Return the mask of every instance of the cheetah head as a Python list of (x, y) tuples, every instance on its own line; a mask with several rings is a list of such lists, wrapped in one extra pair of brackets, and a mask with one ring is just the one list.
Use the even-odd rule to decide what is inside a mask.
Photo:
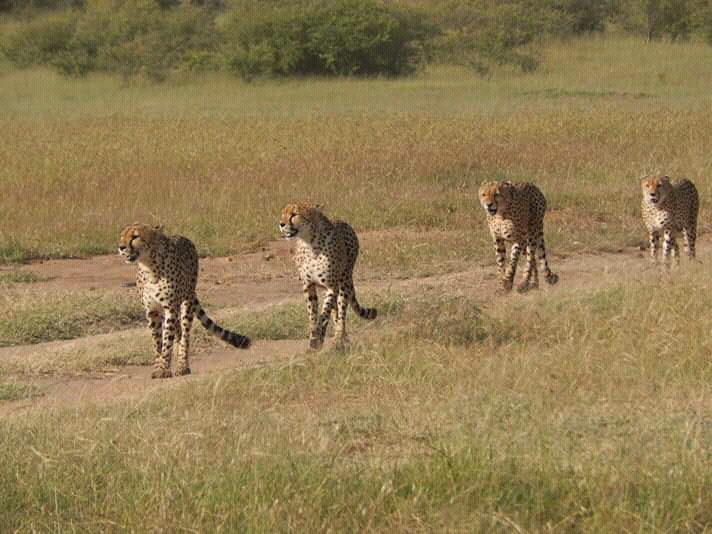
[(644, 201), (654, 206), (660, 203), (668, 194), (672, 188), (672, 185), (668, 176), (656, 176), (651, 175), (641, 178), (641, 187)]
[(286, 239), (292, 239), (298, 237), (308, 241), (312, 231), (312, 227), (318, 216), (318, 208), (305, 203), (288, 203), (282, 210), (279, 225), (279, 229), (282, 236)]
[(479, 199), (483, 208), (488, 214), (493, 216), (504, 211), (511, 205), (512, 195), (512, 190), (510, 182), (501, 182), (492, 181), (482, 183), (479, 189)]
[(140, 256), (150, 245), (156, 234), (161, 231), (160, 227), (152, 227), (148, 225), (138, 223), (134, 223), (125, 227), (121, 232), (120, 237), (118, 251), (119, 255), (125, 258), (126, 263), (134, 263)]

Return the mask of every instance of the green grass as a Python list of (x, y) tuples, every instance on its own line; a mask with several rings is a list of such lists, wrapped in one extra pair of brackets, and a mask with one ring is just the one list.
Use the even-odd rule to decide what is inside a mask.
[(12, 401), (26, 399), (43, 394), (39, 391), (39, 387), (34, 384), (10, 383), (0, 383), (0, 401)]
[(69, 339), (121, 329), (145, 323), (145, 314), (134, 292), (111, 292), (46, 290), (36, 293), (23, 290), (10, 289), (0, 294), (0, 302), (4, 310), (4, 319), (0, 324), (0, 347), (5, 346), (38, 343), (60, 339)]

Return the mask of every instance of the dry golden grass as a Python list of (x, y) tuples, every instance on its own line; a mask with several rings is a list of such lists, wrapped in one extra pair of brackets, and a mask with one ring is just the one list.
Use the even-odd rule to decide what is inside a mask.
[[(709, 174), (710, 110), (705, 104), (708, 49), (694, 43), (673, 46), (632, 41), (591, 39), (547, 47), (543, 69), (531, 75), (502, 74), (487, 82), (459, 69), (436, 68), (407, 80), (306, 80), (250, 85), (217, 77), (185, 84), (122, 87), (117, 81), (99, 76), (83, 80), (64, 79), (40, 70), (4, 72), (0, 90), (0, 178), (4, 193), (0, 209), (9, 223), (0, 228), (0, 250), (5, 257), (81, 255), (112, 250), (120, 226), (136, 220), (159, 223), (193, 238), (203, 253), (218, 254), (249, 249), (257, 242), (275, 238), (275, 217), (287, 199), (306, 198), (325, 203), (329, 211), (354, 223), (359, 230), (393, 228), (454, 229), (480, 224), (475, 192), (480, 180), (497, 177), (537, 181), (550, 199), (552, 246), (566, 253), (640, 241), (636, 177), (654, 171), (697, 178), (703, 200), (703, 220), (710, 191), (703, 178)], [(398, 267), (382, 254), (383, 268)]]
[[(651, 273), (648, 279), (489, 301), (485, 296), (452, 296), (433, 290), (392, 293), (377, 305), (391, 309), (382, 328), (359, 331), (359, 342), (345, 355), (328, 351), (285, 364), (180, 380), (100, 407), (86, 405), (67, 410), (51, 410), (5, 421), (0, 427), (0, 471), (8, 530), (72, 529), (79, 531), (151, 530), (244, 531), (330, 531), (404, 532), (453, 531), (590, 532), (659, 531), (704, 532), (712, 526), (712, 509), (706, 497), (712, 485), (708, 468), (711, 433), (709, 342), (712, 280), (703, 266), (688, 264), (671, 279)], [(667, 299), (649, 299), (652, 291), (667, 294)]]
[[(435, 68), (409, 80), (301, 80), (248, 86), (221, 78), (181, 85), (121, 87), (111, 79), (64, 80), (40, 71), (1, 73), (0, 96), (0, 182), (6, 195), (0, 198), (0, 245), (6, 256), (76, 254), (113, 249), (119, 226), (140, 218), (190, 235), (205, 254), (241, 250), (274, 236), (277, 211), (289, 197), (325, 201), (330, 214), (352, 221), (365, 238), (358, 271), (368, 278), (404, 282), (361, 292), (363, 302), (383, 312), (375, 323), (352, 321), (353, 348), (344, 354), (328, 350), (278, 365), (177, 379), (103, 405), (36, 411), (0, 423), (0, 531), (421, 532), (708, 532), (712, 530), (711, 479), (712, 287), (707, 255), (667, 274), (628, 254), (613, 266), (584, 267), (578, 253), (644, 242), (637, 177), (652, 170), (692, 177), (700, 188), (702, 230), (710, 217), (710, 49), (694, 43), (675, 45), (592, 39), (550, 45), (542, 69), (530, 76), (502, 72), (487, 82), (452, 68)], [(472, 262), (493, 267), (493, 255), (475, 194), (479, 181), (493, 176), (537, 181), (548, 196), (547, 241), (557, 271), (567, 255), (581, 277), (523, 296), (494, 297), (489, 287), (404, 279), (443, 271), (459, 275)], [(0, 361), (0, 371), (18, 376), (4, 388), (12, 398), (21, 398), (37, 372), (63, 373), (143, 362), (151, 349), (146, 328), (79, 340), (74, 352)], [(229, 326), (259, 332), (260, 339), (301, 338), (304, 305), (288, 304), (247, 315), (228, 308), (214, 314)], [(1, 287), (17, 297), (7, 304), (18, 315), (24, 294), (30, 311), (44, 306), (31, 284), (12, 278)], [(56, 300), (47, 297), (46, 310), (67, 313)], [(82, 292), (65, 300), (86, 307)], [(196, 335), (198, 350), (214, 342)]]

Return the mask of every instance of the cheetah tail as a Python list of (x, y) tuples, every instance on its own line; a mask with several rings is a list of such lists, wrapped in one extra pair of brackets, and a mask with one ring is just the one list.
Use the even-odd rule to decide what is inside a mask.
[(230, 344), (238, 348), (246, 349), (250, 346), (251, 342), (250, 338), (223, 328), (208, 317), (197, 298), (194, 301), (195, 314), (205, 329), (225, 342)]
[(353, 296), (354, 295), (351, 302), (352, 308), (361, 318), (369, 320), (375, 319), (377, 315), (377, 308), (365, 308), (361, 306), (358, 302), (354, 292)]

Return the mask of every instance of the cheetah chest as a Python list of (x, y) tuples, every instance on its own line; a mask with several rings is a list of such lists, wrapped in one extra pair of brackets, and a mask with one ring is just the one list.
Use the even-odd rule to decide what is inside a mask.
[(502, 239), (510, 241), (515, 239), (516, 235), (514, 222), (508, 218), (503, 218), (499, 215), (494, 216), (488, 216), (488, 225), (493, 239)]
[(189, 295), (190, 291), (180, 291), (175, 284), (171, 284), (168, 279), (156, 276), (148, 268), (144, 271), (140, 268), (138, 276), (137, 284), (140, 288), (142, 301), (145, 308), (161, 311), (166, 308), (176, 305), (178, 301), (191, 299), (192, 295)]
[(671, 210), (655, 208), (646, 203), (644, 206), (645, 220), (649, 229), (653, 231), (658, 231), (666, 229), (674, 230), (676, 225), (674, 215)]
[(301, 244), (296, 247), (294, 255), (294, 260), (298, 267), (300, 279), (303, 283), (310, 284), (314, 284), (325, 287), (333, 286), (336, 281), (334, 260), (323, 250), (313, 248), (306, 244)]

